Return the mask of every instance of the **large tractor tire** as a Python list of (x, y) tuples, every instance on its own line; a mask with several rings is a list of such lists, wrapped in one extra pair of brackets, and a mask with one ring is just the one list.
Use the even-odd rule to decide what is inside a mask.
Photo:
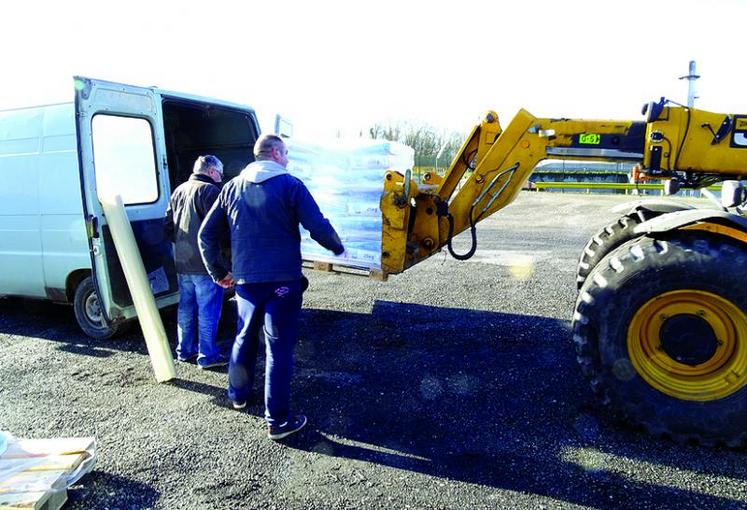
[(659, 216), (677, 211), (692, 209), (693, 207), (687, 204), (667, 201), (645, 201), (634, 207), (630, 212), (604, 227), (591, 237), (581, 253), (577, 267), (577, 288), (580, 289), (588, 276), (597, 264), (609, 253), (623, 244), (641, 235), (633, 231), (640, 224)]
[(82, 279), (78, 284), (75, 290), (73, 301), (73, 306), (75, 317), (80, 327), (86, 335), (96, 339), (108, 339), (121, 331), (124, 327), (123, 323), (112, 325), (107, 324), (100, 306), (100, 301), (93, 282), (92, 278), (89, 276)]
[(580, 289), (590, 273), (599, 262), (609, 253), (626, 242), (640, 235), (634, 233), (635, 226), (659, 214), (646, 211), (637, 211), (637, 212), (623, 216), (601, 229), (589, 239), (581, 254), (577, 267), (577, 288)]
[(705, 444), (725, 443), (732, 447), (747, 443), (747, 289), (742, 280), (747, 271), (747, 250), (738, 243), (725, 238), (703, 235), (679, 235), (668, 239), (643, 237), (625, 244), (607, 255), (590, 274), (581, 288), (573, 321), (574, 341), (582, 370), (601, 399), (631, 422), (641, 425), (654, 435), (667, 435), (679, 441), (695, 440)]

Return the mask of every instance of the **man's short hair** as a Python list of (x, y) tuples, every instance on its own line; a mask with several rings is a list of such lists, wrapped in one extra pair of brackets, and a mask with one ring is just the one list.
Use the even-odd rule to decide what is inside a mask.
[(259, 137), (254, 146), (254, 154), (257, 159), (270, 159), (273, 148), (281, 148), (284, 144), (283, 140), (278, 135), (272, 134), (264, 134)]
[(212, 155), (203, 155), (199, 156), (195, 162), (193, 169), (193, 173), (198, 174), (207, 174), (211, 168), (216, 168), (222, 175), (223, 171), (223, 164), (216, 156)]

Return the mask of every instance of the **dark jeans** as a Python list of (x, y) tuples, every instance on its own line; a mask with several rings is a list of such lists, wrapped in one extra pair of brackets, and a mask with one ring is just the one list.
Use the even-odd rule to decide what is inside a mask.
[(264, 332), (266, 353), (265, 378), (265, 418), (269, 425), (280, 425), (290, 417), (290, 386), (293, 369), (293, 352), (297, 340), (300, 312), (302, 304), (302, 280), (236, 285), (236, 298), (238, 315), (237, 324), (237, 335), (232, 349), (228, 372), (229, 376), (228, 396), (231, 400), (240, 402), (248, 399), (251, 393), (254, 377), (260, 336), (260, 332)]

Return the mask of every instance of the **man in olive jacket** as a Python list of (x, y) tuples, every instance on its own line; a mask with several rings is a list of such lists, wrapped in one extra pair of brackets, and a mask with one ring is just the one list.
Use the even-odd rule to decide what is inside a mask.
[(197, 157), (191, 177), (175, 189), (171, 197), (165, 218), (166, 233), (175, 245), (174, 251), (179, 290), (177, 360), (190, 361), (196, 357), (198, 368), (208, 368), (226, 365), (228, 360), (220, 353), (216, 340), (224, 292), (222, 286), (214, 282), (208, 273), (200, 255), (197, 238), (201, 223), (220, 192), (218, 185), (222, 180), (223, 165), (217, 157), (210, 155)]
[[(232, 276), (235, 280), (238, 315), (237, 335), (231, 352), (228, 395), (236, 409), (243, 409), (251, 395), (260, 334), (264, 333), (266, 348), (265, 387), (265, 413), (269, 439), (281, 439), (301, 429), (307, 423), (304, 414), (292, 414), (290, 410), (290, 387), (293, 365), (293, 351), (297, 339), (303, 291), (307, 282), (302, 273), (301, 240), (299, 225), (307, 229), (314, 240), (337, 255), (343, 254), (344, 248), (335, 230), (324, 216), (303, 182), (287, 172), (288, 152), (283, 140), (275, 135), (262, 135), (253, 147), (256, 161), (250, 164), (235, 178), (225, 185), (202, 225), (199, 236), (199, 246), (208, 270), (216, 282)], [(231, 272), (220, 262), (220, 244), (230, 238), (231, 250)]]

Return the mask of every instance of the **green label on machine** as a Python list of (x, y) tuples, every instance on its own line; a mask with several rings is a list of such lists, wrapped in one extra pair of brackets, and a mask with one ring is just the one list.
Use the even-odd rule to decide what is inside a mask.
[(601, 141), (601, 134), (579, 134), (579, 144), (598, 145)]

